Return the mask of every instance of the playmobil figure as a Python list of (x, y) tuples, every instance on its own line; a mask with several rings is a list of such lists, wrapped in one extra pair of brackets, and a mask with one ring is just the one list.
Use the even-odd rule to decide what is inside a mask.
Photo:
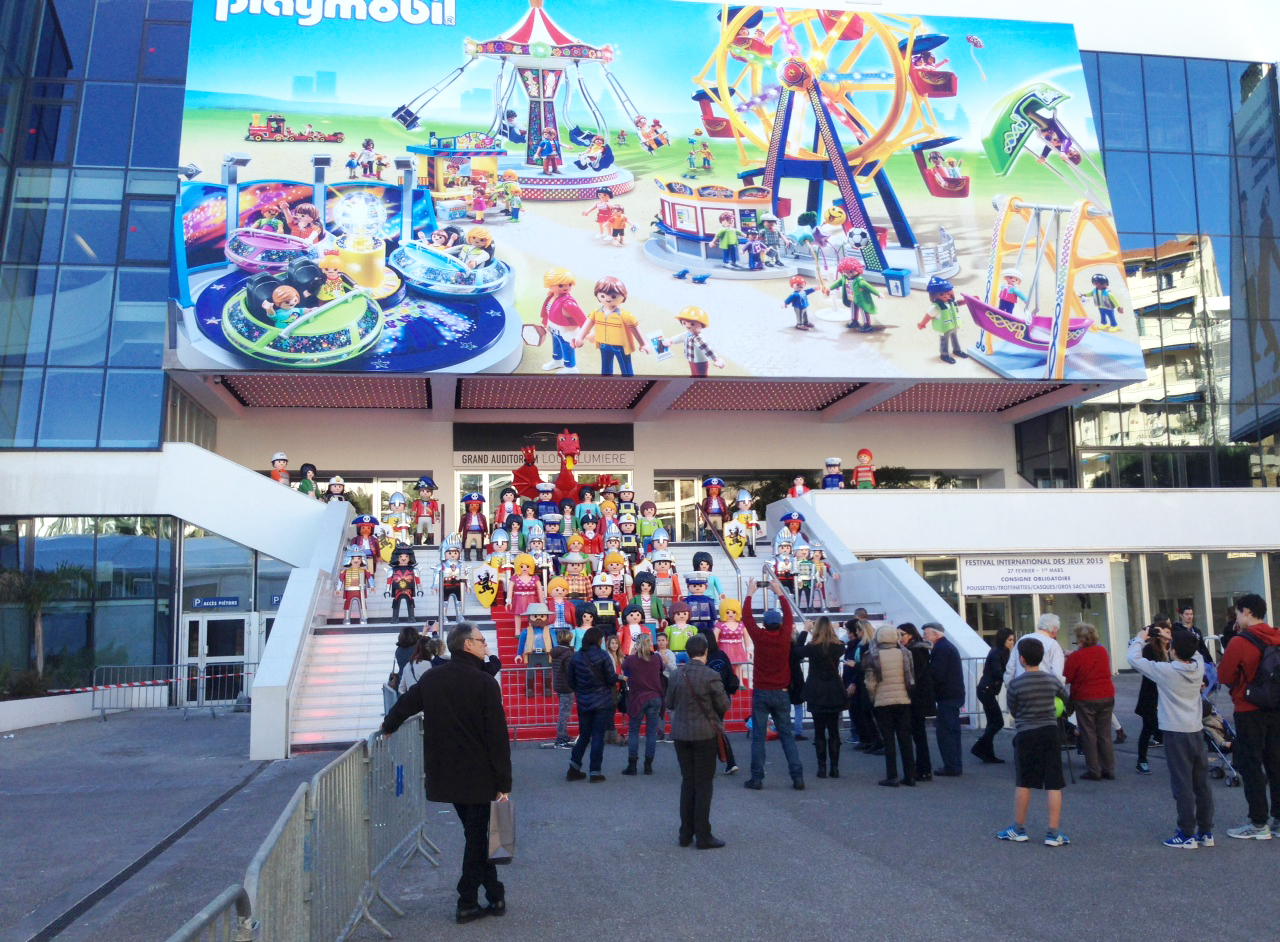
[(1094, 275), (1091, 280), (1093, 287), (1091, 295), (1102, 322), (1100, 329), (1105, 331), (1114, 332), (1119, 330), (1115, 316), (1116, 310), (1124, 314), (1124, 309), (1120, 307), (1115, 296), (1109, 289), (1109, 279), (1104, 275), (1099, 273)]
[(505, 529), (495, 528), (490, 535), (491, 551), (485, 558), (485, 563), (492, 569), (499, 573), (499, 578), (497, 584), (497, 598), (500, 602), (506, 599), (505, 587), (509, 585), (511, 578), (514, 574), (514, 556), (509, 535)]
[(597, 200), (580, 214), (586, 216), (594, 212), (599, 238), (607, 241), (610, 237), (610, 223), (613, 212), (613, 208), (610, 202), (614, 192), (610, 188), (604, 187), (597, 189)]
[(690, 610), (690, 621), (698, 631), (714, 636), (714, 626), (718, 609), (718, 600), (707, 593), (707, 574), (703, 572), (694, 572), (685, 577), (687, 591), (683, 600)]
[(752, 661), (752, 647), (750, 639), (746, 634), (741, 621), (742, 613), (742, 603), (736, 599), (726, 598), (721, 601), (719, 607), (719, 620), (715, 626), (715, 634), (720, 648), (728, 659), (740, 681), (744, 679), (743, 674)]
[(429, 238), (430, 244), (435, 248), (455, 254), (459, 250), (462, 239), (462, 230), (455, 226), (446, 226), (432, 232)]
[(508, 187), (505, 201), (506, 213), (512, 222), (520, 222), (520, 213), (523, 207), (522, 187), (513, 184)]
[[(846, 327), (863, 332), (872, 332), (871, 316), (876, 313), (875, 298), (881, 295), (864, 277), (865, 265), (860, 259), (849, 257), (841, 259), (837, 265), (838, 279), (823, 293), (827, 294), (839, 288), (841, 303), (850, 310), (850, 319)], [(860, 324), (858, 319), (861, 313), (864, 322)]]
[(563, 577), (554, 577), (548, 582), (547, 593), (547, 606), (550, 612), (550, 624), (553, 629), (573, 629), (577, 627), (578, 617), (575, 605), (569, 598), (569, 588), (567, 580)]
[(362, 514), (353, 518), (352, 524), (355, 528), (357, 534), (350, 539), (348, 544), (351, 548), (361, 551), (365, 556), (365, 565), (368, 576), (367, 582), (371, 587), (375, 564), (374, 560), (378, 555), (380, 548), (380, 542), (377, 536), (378, 522), (372, 515)]
[(552, 129), (548, 128), (543, 130), (541, 139), (537, 146), (535, 156), (542, 161), (542, 175), (558, 175), (562, 173), (559, 169), (561, 162), (561, 149), (559, 141), (555, 137), (555, 133)]
[(564, 368), (565, 373), (577, 373), (575, 336), (586, 324), (586, 316), (570, 292), (575, 284), (575, 277), (565, 268), (551, 268), (544, 273), (543, 282), (548, 291), (541, 310), (542, 325), (550, 334), (552, 342), (552, 359), (543, 365), (543, 370), (554, 370)]
[(718, 577), (713, 571), (713, 565), (714, 561), (712, 555), (706, 551), (697, 551), (693, 554), (692, 565), (694, 572), (705, 577), (707, 582), (707, 592), (713, 600), (717, 602), (727, 596)]
[(641, 555), (641, 544), (637, 529), (637, 521), (635, 515), (630, 512), (619, 515), (617, 524), (619, 535), (619, 549), (626, 556), (629, 565), (634, 567)]
[(628, 221), (622, 206), (615, 204), (612, 209), (611, 216), (609, 222), (609, 229), (610, 237), (615, 245), (623, 246), (625, 234)]
[(757, 537), (763, 530), (758, 514), (753, 508), (754, 499), (747, 489), (740, 489), (736, 496), (736, 508), (732, 514), (732, 519), (746, 527), (746, 555), (756, 557), (755, 546)]
[(481, 509), (484, 504), (484, 496), (477, 492), (471, 492), (464, 495), (463, 499), (464, 513), (460, 522), (460, 529), (463, 535), (462, 548), (465, 560), (471, 561), (473, 551), (477, 562), (483, 558), (483, 550), (489, 531), (489, 521)]
[(599, 520), (599, 507), (597, 497), (597, 489), (591, 485), (584, 484), (580, 486), (578, 493), (578, 501), (572, 512), (575, 523), (580, 531), (584, 516), (590, 514)]
[(343, 267), (337, 250), (326, 251), (316, 264), (325, 273), (325, 282), (317, 289), (316, 298), (322, 302), (328, 302), (344, 296), (348, 293), (349, 289), (343, 278)]
[(536, 505), (537, 516), (541, 521), (549, 514), (558, 514), (559, 508), (553, 497), (555, 487), (554, 483), (541, 481), (536, 484), (536, 489), (538, 497)]
[[(660, 527), (654, 531), (651, 540), (651, 548), (654, 553), (669, 551), (670, 535), (664, 527)], [(674, 572), (674, 558), (672, 558), (672, 568)]]
[(794, 571), (793, 538), (790, 534), (783, 532), (775, 542), (775, 555), (770, 564), (778, 580), (794, 597), (795, 581)]
[(544, 514), (541, 519), (544, 528), (546, 549), (555, 562), (555, 568), (558, 573), (562, 556), (567, 552), (567, 538), (561, 531), (563, 517), (559, 512)]
[(430, 545), (435, 544), (437, 525), (440, 519), (440, 506), (438, 501), (434, 499), (436, 485), (433, 479), (426, 475), (421, 475), (416, 486), (418, 498), (413, 502), (412, 512), (415, 523), (415, 533), (423, 544)]
[(346, 502), (347, 498), (345, 494), (345, 483), (342, 477), (335, 475), (329, 479), (326, 485), (326, 490), (323, 498), (326, 503), (334, 501)]
[(475, 223), (479, 224), (484, 222), (484, 215), (488, 207), (488, 203), (486, 187), (482, 184), (472, 186), (471, 204), (470, 208), (473, 215)]
[(961, 168), (963, 161), (957, 158), (951, 157), (946, 160), (946, 175), (949, 179), (954, 180), (962, 179)]
[(620, 306), (627, 298), (627, 288), (617, 277), (606, 276), (596, 283), (593, 293), (601, 306), (587, 318), (571, 342), (576, 349), (582, 347), (589, 335), (594, 341), (601, 355), (601, 376), (613, 375), (615, 361), (622, 376), (634, 376), (631, 357), (636, 348), (646, 355), (648, 350), (635, 317)]
[(708, 170), (712, 169), (713, 154), (711, 151), (707, 142), (703, 141), (700, 146), (699, 155), (701, 162), (702, 169)]
[(665, 605), (680, 599), (682, 595), (678, 576), (674, 573), (674, 559), (667, 550), (655, 550), (652, 555), (653, 567), (653, 574), (655, 582), (654, 594), (661, 599)]
[(1013, 313), (1016, 303), (1019, 299), (1024, 305), (1028, 303), (1027, 296), (1019, 287), (1023, 279), (1020, 271), (1015, 268), (1007, 268), (1001, 272), (1002, 283), (998, 295), (998, 309), (1006, 313)]
[(812, 594), (814, 567), (811, 557), (811, 549), (807, 543), (800, 542), (793, 545), (793, 559), (792, 570), (794, 577), (794, 586), (795, 596), (804, 611), (812, 611)]
[(713, 362), (716, 367), (721, 369), (725, 367), (724, 361), (717, 357), (701, 336), (702, 331), (708, 326), (709, 319), (705, 310), (694, 305), (682, 309), (677, 316), (678, 323), (684, 328), (684, 332), (664, 339), (664, 343), (670, 346), (682, 344), (684, 355), (689, 365), (691, 376), (706, 376), (708, 372), (708, 364)]
[(402, 544), (408, 544), (411, 530), (411, 520), (407, 508), (407, 502), (403, 493), (396, 491), (390, 496), (388, 504), (389, 511), (381, 522), (391, 533), (396, 542)]
[(825, 553), (820, 543), (813, 543), (811, 549), (811, 555), (813, 566), (812, 587), (814, 609), (818, 611), (824, 611), (828, 609), (827, 588), (827, 576), (838, 579), (840, 574), (830, 567), (825, 558)]
[(587, 511), (579, 517), (581, 531), (578, 535), (582, 541), (581, 551), (589, 557), (592, 563), (593, 571), (597, 571), (600, 567), (604, 550), (603, 536), (598, 531), (599, 520), (596, 514)]
[(518, 499), (517, 489), (512, 485), (506, 485), (501, 489), (499, 502), (495, 509), (493, 522), (495, 526), (505, 527), (509, 518), (513, 516), (519, 518), (521, 514)]
[(595, 624), (606, 638), (618, 634), (620, 609), (614, 598), (614, 584), (608, 574), (601, 572), (592, 580), (590, 604), (595, 616)]
[(282, 328), (287, 326), (302, 315), (301, 297), (298, 291), (290, 285), (281, 285), (273, 290), (271, 301), (263, 301), (262, 306), (272, 318), (274, 326)]
[(441, 599), (441, 614), (445, 613), (448, 603), (452, 599), (455, 604), (454, 611), (455, 619), (461, 619), (463, 615), (463, 592), (469, 581), (469, 575), (461, 560), (462, 550), (462, 542), (457, 533), (451, 533), (442, 541), (441, 552), (441, 560), (437, 568), (433, 582), (433, 589), (439, 592)]
[(724, 519), (728, 512), (728, 503), (722, 496), (724, 485), (723, 480), (717, 477), (705, 478), (702, 484), (704, 495), (701, 505), (703, 515), (709, 528), (718, 532), (723, 530)]
[(375, 178), (380, 181), (383, 181), (382, 172), (390, 166), (390, 162), (386, 156), (381, 154), (376, 154), (374, 161)]
[(629, 572), (626, 557), (618, 550), (607, 550), (603, 559), (603, 570), (613, 583), (615, 599), (619, 605), (624, 605), (630, 593), (632, 582), (632, 578)]
[(713, 236), (711, 244), (720, 249), (722, 253), (722, 263), (725, 267), (738, 268), (738, 247), (740, 240), (745, 239), (747, 235), (737, 228), (735, 214), (730, 211), (720, 213), (719, 220), (721, 227)]
[(782, 307), (793, 307), (796, 320), (795, 328), (799, 330), (807, 330), (811, 329), (807, 314), (809, 303), (808, 296), (818, 289), (806, 287), (807, 281), (803, 275), (795, 275), (789, 279), (789, 284), (793, 291), (784, 299)]
[(362, 149), (357, 159), (364, 177), (372, 177), (374, 173), (374, 163), (376, 159), (375, 146), (375, 142), (370, 138), (366, 138), (362, 143)]
[(525, 696), (530, 699), (536, 696), (538, 674), (542, 676), (542, 697), (553, 697), (552, 682), (551, 657), (553, 631), (548, 626), (550, 612), (546, 605), (536, 601), (527, 607), (528, 625), (519, 632), (515, 662), (528, 664), (525, 674)]
[(562, 525), (562, 531), (565, 535), (566, 539), (577, 531), (575, 516), (577, 501), (571, 496), (562, 499), (559, 503), (560, 512), (563, 518)]
[(858, 489), (871, 489), (876, 486), (875, 477), (875, 467), (873, 463), (873, 454), (869, 449), (864, 448), (857, 451), (857, 464), (852, 473), (852, 482), (854, 487)]
[(324, 237), (325, 233), (320, 223), (321, 214), (315, 205), (309, 202), (302, 202), (291, 208), (286, 200), (280, 200), (278, 204), (288, 226), (291, 235), (302, 240), (307, 244), (314, 245)]
[(538, 570), (537, 560), (529, 553), (519, 553), (514, 560), (514, 575), (508, 580), (507, 593), (507, 603), (511, 613), (517, 617), (517, 628), (527, 608), (536, 602), (544, 602), (543, 585), (537, 574)]
[(415, 555), (411, 547), (402, 543), (395, 547), (387, 580), (387, 595), (392, 598), (392, 614), (395, 622), (401, 622), (400, 610), (402, 602), (407, 602), (408, 619), (413, 622), (415, 615), (415, 596), (421, 595), (420, 584)]
[(495, 250), (491, 232), (486, 226), (477, 226), (468, 232), (465, 246), (456, 254), (460, 261), (469, 269), (477, 269), (493, 264)]
[(581, 553), (572, 550), (562, 556), (560, 560), (562, 576), (568, 587), (569, 597), (575, 601), (586, 601), (590, 596), (590, 578), (586, 573), (587, 557)]
[(826, 472), (822, 478), (821, 486), (823, 490), (838, 489), (843, 489), (845, 485), (841, 459), (837, 457), (828, 457), (825, 462)]
[(640, 572), (635, 575), (633, 584), (635, 593), (629, 600), (629, 605), (637, 606), (642, 610), (644, 623), (656, 640), (657, 634), (666, 625), (666, 614), (663, 602), (655, 594), (655, 576), (648, 572)]
[(945, 185), (949, 177), (946, 170), (946, 164), (944, 155), (939, 151), (934, 150), (930, 153), (928, 158), (930, 172), (939, 183)]
[(763, 228), (761, 236), (766, 248), (763, 254), (764, 263), (766, 267), (780, 266), (786, 242), (784, 234), (781, 229), (778, 217), (771, 213), (765, 213), (760, 217)]
[(619, 522), (622, 514), (628, 514), (637, 515), (639, 512), (639, 506), (635, 500), (635, 489), (629, 485), (622, 485), (619, 490), (618, 495), (618, 506)]
[(685, 649), (688, 641), (696, 632), (696, 628), (690, 622), (690, 608), (684, 601), (675, 601), (666, 606), (668, 621), (665, 630), (670, 649), (676, 653), (676, 659), (678, 663), (688, 663), (688, 658)]
[(586, 150), (573, 162), (580, 170), (590, 169), (599, 170), (599, 164), (605, 153), (605, 141), (602, 136), (596, 135), (592, 139)]
[(744, 248), (748, 256), (748, 266), (750, 270), (755, 271), (762, 270), (764, 266), (764, 257), (767, 247), (759, 230), (755, 228), (749, 228), (745, 230), (747, 238)]
[[(932, 276), (926, 288), (931, 304), (917, 328), (922, 330), (931, 322), (939, 337), (940, 359), (949, 364), (954, 364), (956, 356), (967, 359), (969, 355), (961, 350), (958, 338), (959, 317), (953, 284), (939, 276)], [(948, 354), (948, 339), (950, 343), (954, 356)]]
[(536, 574), (545, 592), (546, 586), (556, 571), (556, 562), (554, 557), (547, 551), (544, 526), (536, 521), (532, 521), (526, 526), (525, 535), (528, 554), (533, 557), (536, 564)]
[(270, 473), (272, 480), (290, 487), (290, 477), (288, 469), (288, 459), (286, 454), (282, 452), (277, 452), (273, 454), (271, 461), (272, 469)]
[(319, 485), (316, 479), (317, 470), (314, 464), (304, 462), (300, 467), (300, 480), (297, 489), (300, 493), (311, 498), (318, 499), (320, 495), (319, 490)]
[(523, 517), (516, 511), (507, 516), (504, 528), (509, 537), (511, 553), (525, 551), (525, 539), (523, 533)]
[(793, 479), (793, 486), (788, 489), (787, 496), (791, 498), (795, 498), (800, 497), (810, 492), (811, 488), (808, 487), (806, 479), (802, 476), (798, 475)]
[(285, 220), (281, 216), (280, 207), (275, 203), (269, 203), (262, 206), (259, 218), (251, 224), (250, 228), (258, 230), (268, 231), (284, 235), (287, 227)]
[(348, 179), (353, 180), (357, 179), (356, 172), (360, 165), (357, 160), (357, 152), (349, 152), (349, 159), (344, 163), (349, 172)]
[(802, 528), (806, 518), (797, 511), (792, 511), (783, 515), (780, 519), (782, 528), (774, 539), (775, 554), (780, 541), (785, 538), (793, 544), (798, 540), (802, 539)]
[(343, 597), (343, 625), (351, 624), (351, 607), (353, 603), (359, 603), (360, 615), (360, 624), (365, 624), (367, 619), (367, 571), (364, 557), (359, 549), (351, 548), (344, 554), (344, 567), (338, 585)]
[(651, 548), (651, 544), (654, 533), (662, 527), (661, 521), (656, 516), (656, 504), (652, 501), (645, 501), (640, 504), (640, 516), (637, 522), (637, 534), (641, 541), (643, 555), (649, 555)]

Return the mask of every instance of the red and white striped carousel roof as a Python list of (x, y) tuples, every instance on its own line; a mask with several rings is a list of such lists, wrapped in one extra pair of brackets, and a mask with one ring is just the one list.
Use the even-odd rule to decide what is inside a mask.
[(562, 30), (543, 9), (543, 0), (529, 0), (530, 9), (526, 16), (506, 33), (501, 35), (497, 39), (520, 44), (544, 43), (556, 46), (586, 44)]

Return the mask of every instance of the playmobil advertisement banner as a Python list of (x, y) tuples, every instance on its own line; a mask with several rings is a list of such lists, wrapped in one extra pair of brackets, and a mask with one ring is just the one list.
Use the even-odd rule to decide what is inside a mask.
[(1126, 381), (1145, 377), (1074, 31), (1070, 25), (646, 0), (625, 5), (555, 0), (195, 0), (181, 152), (186, 177), (175, 227), (182, 317), (170, 367), (197, 370), (296, 370), (809, 378)]

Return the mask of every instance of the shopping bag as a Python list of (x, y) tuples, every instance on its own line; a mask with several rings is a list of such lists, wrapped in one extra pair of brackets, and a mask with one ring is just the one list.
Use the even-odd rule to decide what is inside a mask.
[(491, 803), (491, 812), (489, 834), (489, 861), (495, 864), (507, 864), (513, 862), (515, 839), (514, 811), (512, 800), (508, 799), (496, 800)]

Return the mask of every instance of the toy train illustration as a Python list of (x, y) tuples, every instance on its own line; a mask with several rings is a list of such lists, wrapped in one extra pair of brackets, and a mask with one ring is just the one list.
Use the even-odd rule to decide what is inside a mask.
[(295, 130), (285, 123), (285, 116), (278, 114), (269, 115), (264, 123), (260, 114), (253, 114), (244, 140), (259, 142), (269, 141), (274, 142), (320, 142), (341, 143), (345, 137), (343, 132), (326, 133), (317, 131), (308, 123), (304, 128)]

